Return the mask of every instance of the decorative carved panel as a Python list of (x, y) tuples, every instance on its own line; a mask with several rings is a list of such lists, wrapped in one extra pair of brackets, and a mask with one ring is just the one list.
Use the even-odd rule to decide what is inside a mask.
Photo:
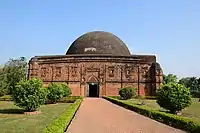
[(130, 78), (131, 76), (132, 71), (131, 67), (127, 67), (126, 66), (125, 71), (126, 78)]
[(61, 77), (61, 67), (56, 67), (55, 76), (56, 77)]
[(75, 66), (71, 67), (71, 71), (72, 77), (76, 77), (77, 75), (77, 67), (73, 67)]
[(47, 68), (43, 67), (42, 69), (41, 67), (41, 76), (42, 78), (46, 77), (47, 73)]
[(109, 77), (114, 77), (114, 67), (108, 67), (109, 75)]
[(36, 78), (38, 75), (38, 70), (36, 70), (32, 69), (29, 73), (31, 75), (28, 75), (32, 78)]
[(150, 77), (150, 69), (149, 71), (150, 66), (146, 64), (145, 65), (141, 65), (139, 72), (140, 70), (140, 81), (143, 82), (149, 82), (151, 80)]
[(91, 76), (88, 80), (88, 82), (98, 82), (98, 80), (95, 76)]

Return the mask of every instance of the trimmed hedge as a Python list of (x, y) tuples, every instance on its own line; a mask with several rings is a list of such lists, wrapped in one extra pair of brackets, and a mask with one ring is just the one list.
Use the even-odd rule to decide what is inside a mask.
[[(81, 99), (84, 97), (78, 96), (70, 96), (68, 97), (64, 97), (57, 101), (56, 103), (74, 103), (77, 99)], [(52, 101), (46, 100), (45, 104), (50, 104), (51, 102)]]
[(0, 101), (12, 101), (12, 97), (9, 95), (5, 95), (1, 97), (0, 96)]
[(58, 99), (58, 103), (73, 103), (78, 99), (82, 99), (84, 97), (78, 96), (72, 96), (68, 97), (64, 97), (59, 100)]
[(120, 96), (108, 96), (116, 99), (120, 99)]
[[(139, 99), (143, 99), (156, 100), (156, 97), (154, 96), (140, 96), (138, 95), (133, 98)], [(118, 99), (119, 99), (123, 100), (119, 97), (121, 96), (108, 96), (110, 97)]]
[(133, 104), (131, 104), (127, 102), (110, 97), (106, 97), (104, 96), (103, 98), (109, 101), (125, 108), (143, 115), (160, 122), (176, 128), (191, 132), (192, 133), (200, 133), (200, 124), (195, 122), (192, 120), (188, 118), (186, 118), (179, 116), (171, 114), (166, 113), (164, 112), (160, 112), (147, 107), (137, 105)]
[(72, 120), (75, 115), (75, 114), (79, 107), (82, 101), (82, 99), (77, 99), (75, 102), (68, 107), (67, 107), (66, 111), (62, 114), (56, 119), (47, 127), (43, 130), (43, 133), (61, 133), (65, 132), (68, 127), (70, 124)]

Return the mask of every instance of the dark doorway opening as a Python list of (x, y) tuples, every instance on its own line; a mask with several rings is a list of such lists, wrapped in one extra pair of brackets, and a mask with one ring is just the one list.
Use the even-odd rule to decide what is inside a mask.
[(89, 97), (99, 97), (99, 88), (98, 84), (92, 83), (90, 83), (89, 86)]

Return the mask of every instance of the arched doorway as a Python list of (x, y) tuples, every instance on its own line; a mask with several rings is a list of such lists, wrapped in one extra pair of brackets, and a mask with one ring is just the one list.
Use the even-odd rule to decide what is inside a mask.
[(90, 97), (99, 97), (99, 83), (96, 77), (95, 76), (91, 76), (88, 81), (87, 84), (88, 82), (87, 87), (87, 96)]
[(97, 83), (88, 83), (88, 97), (99, 97), (99, 84)]

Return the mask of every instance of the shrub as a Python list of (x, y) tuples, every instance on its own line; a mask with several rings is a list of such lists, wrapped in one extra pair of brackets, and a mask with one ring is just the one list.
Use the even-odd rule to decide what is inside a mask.
[(63, 93), (63, 97), (67, 97), (71, 95), (72, 94), (71, 90), (68, 86), (67, 84), (61, 83), (62, 89), (64, 92)]
[(3, 96), (8, 94), (9, 92), (9, 87), (7, 86), (9, 86), (6, 79), (5, 74), (1, 73), (1, 67), (0, 69), (0, 96)]
[(132, 97), (136, 95), (136, 89), (132, 88), (122, 88), (119, 90), (119, 94), (121, 98), (121, 99), (128, 100), (126, 99), (131, 99)]
[(74, 116), (80, 105), (82, 101), (82, 99), (78, 99), (75, 101), (76, 102), (72, 104), (68, 107), (67, 108), (63, 114), (62, 114), (56, 119), (48, 126), (43, 130), (43, 133), (61, 133), (65, 132), (66, 129), (70, 124)]
[(5, 95), (5, 94), (1, 89), (0, 92), (0, 97)]
[(18, 83), (17, 84), (13, 89), (14, 89), (14, 93), (12, 93), (12, 98), (15, 104), (16, 105), (20, 107), (25, 109), (27, 111), (35, 111), (40, 105), (44, 104), (46, 98), (46, 94), (43, 88), (42, 87), (42, 81), (38, 79), (32, 79), (30, 80), (23, 80)]
[[(3, 82), (5, 81), (0, 81), (0, 97), (8, 94), (8, 88), (5, 87), (7, 86), (2, 86), (5, 84)], [(0, 76), (1, 76), (1, 75), (0, 74)], [(0, 80), (1, 80), (1, 79), (0, 78)]]
[(190, 106), (192, 101), (190, 92), (188, 88), (187, 88), (183, 85), (175, 83), (170, 83), (168, 84), (163, 85), (160, 89), (159, 88), (156, 94), (157, 103), (162, 107), (168, 110), (172, 113), (177, 113), (177, 111), (180, 111), (185, 108), (189, 106), (189, 104)]
[(143, 106), (133, 104), (125, 102), (125, 101), (120, 100), (110, 97), (102, 97), (104, 98), (111, 102), (123, 107), (132, 111), (134, 111), (138, 113), (148, 117), (155, 120), (163, 123), (173, 127), (188, 131), (194, 133), (199, 133), (200, 131), (200, 124), (195, 122), (192, 120), (188, 118), (186, 118), (172, 114), (169, 114), (164, 112), (160, 112), (156, 110)]
[(62, 98), (66, 96), (69, 96), (71, 94), (71, 90), (69, 89), (67, 85), (58, 83), (52, 83), (48, 86), (47, 91), (47, 98), (51, 103), (55, 103)]

